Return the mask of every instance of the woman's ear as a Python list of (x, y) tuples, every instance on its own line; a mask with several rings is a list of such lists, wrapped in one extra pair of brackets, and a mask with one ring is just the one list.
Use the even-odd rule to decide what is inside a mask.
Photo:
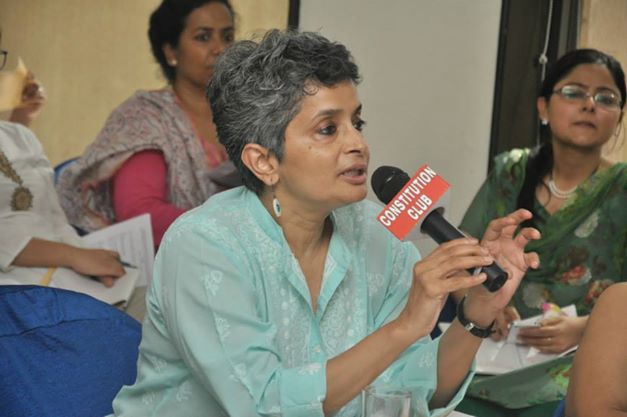
[(276, 156), (266, 148), (256, 143), (247, 143), (244, 147), (241, 154), (241, 159), (244, 165), (261, 181), (267, 186), (274, 186), (278, 181), (278, 160)]
[(177, 55), (176, 49), (173, 47), (168, 43), (167, 43), (163, 45), (162, 49), (164, 53), (166, 60), (166, 61), (170, 66), (174, 67), (178, 64)]
[(547, 100), (543, 97), (539, 97), (537, 100), (537, 104), (538, 116), (540, 119), (542, 124), (544, 125), (548, 124), (549, 119), (548, 116), (548, 105)]

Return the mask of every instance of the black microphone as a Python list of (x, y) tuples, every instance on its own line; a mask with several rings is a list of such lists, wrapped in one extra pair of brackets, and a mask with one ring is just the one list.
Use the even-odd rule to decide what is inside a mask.
[[(390, 166), (381, 166), (374, 171), (371, 180), (371, 185), (378, 199), (386, 205), (394, 198), (410, 179), (409, 175), (401, 169)], [(439, 210), (435, 209), (428, 214), (420, 224), (420, 231), (428, 235), (439, 244), (460, 238), (465, 237), (463, 233), (444, 218)], [(494, 292), (501, 288), (507, 280), (508, 275), (498, 264), (494, 263), (481, 268), (480, 272), (485, 272), (488, 278), (482, 283), (490, 292)], [(468, 270), (472, 274), (476, 272), (472, 270)]]

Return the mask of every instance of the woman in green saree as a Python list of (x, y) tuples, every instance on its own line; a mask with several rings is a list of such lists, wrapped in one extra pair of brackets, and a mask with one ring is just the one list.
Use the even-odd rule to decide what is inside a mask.
[[(527, 250), (536, 251), (540, 256), (541, 264), (539, 269), (528, 272), (500, 321), (500, 337), (506, 336), (508, 320), (541, 314), (543, 304), (552, 303), (562, 307), (571, 304), (576, 304), (578, 317), (572, 318), (560, 315), (543, 321), (540, 327), (524, 329), (519, 332), (520, 341), (548, 353), (558, 353), (579, 344), (591, 310), (602, 291), (614, 283), (627, 280), (627, 163), (613, 163), (602, 156), (602, 148), (608, 141), (618, 138), (621, 131), (626, 92), (624, 73), (618, 61), (606, 54), (593, 49), (582, 49), (568, 52), (554, 64), (543, 84), (537, 104), (541, 125), (547, 139), (536, 149), (515, 149), (496, 156), (493, 169), (466, 212), (460, 227), (473, 236), (480, 236), (490, 220), (519, 208), (526, 208), (534, 213), (532, 223), (542, 234), (542, 238), (529, 244)], [(568, 382), (568, 369), (552, 371), (554, 383), (563, 385), (563, 393)], [(540, 389), (530, 396), (530, 404), (543, 401)], [(531, 412), (516, 414), (509, 410), (503, 414), (494, 413), (490, 415), (547, 415)]]

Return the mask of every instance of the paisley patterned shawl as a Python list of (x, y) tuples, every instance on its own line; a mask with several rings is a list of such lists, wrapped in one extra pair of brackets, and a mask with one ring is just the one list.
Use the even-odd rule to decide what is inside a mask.
[(188, 209), (198, 206), (210, 196), (239, 182), (239, 177), (233, 164), (229, 160), (211, 169), (207, 163), (206, 155), (190, 121), (176, 101), (175, 95), (170, 88), (156, 91), (139, 91), (115, 109), (94, 141), (79, 159), (62, 172), (57, 187), (62, 205), (71, 223), (87, 230), (99, 229), (115, 221), (112, 206), (110, 180), (122, 164), (135, 153), (146, 150), (158, 150), (163, 152), (168, 168), (167, 180), (169, 201), (178, 207)]

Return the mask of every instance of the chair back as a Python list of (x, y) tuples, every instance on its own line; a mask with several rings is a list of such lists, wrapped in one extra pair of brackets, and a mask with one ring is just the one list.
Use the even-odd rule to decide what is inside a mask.
[(561, 401), (560, 401), (553, 415), (553, 417), (565, 417), (565, 401), (563, 400)]
[(78, 160), (78, 157), (74, 157), (57, 164), (54, 168), (54, 184), (56, 185), (60, 176), (64, 169), (68, 167), (77, 160)]
[(112, 413), (112, 401), (122, 386), (134, 383), (136, 376), (136, 365), (141, 334), (141, 325), (129, 316), (113, 307), (83, 294), (54, 288), (34, 286), (0, 286), (0, 415), (6, 417), (54, 416), (75, 417), (99, 417)]

